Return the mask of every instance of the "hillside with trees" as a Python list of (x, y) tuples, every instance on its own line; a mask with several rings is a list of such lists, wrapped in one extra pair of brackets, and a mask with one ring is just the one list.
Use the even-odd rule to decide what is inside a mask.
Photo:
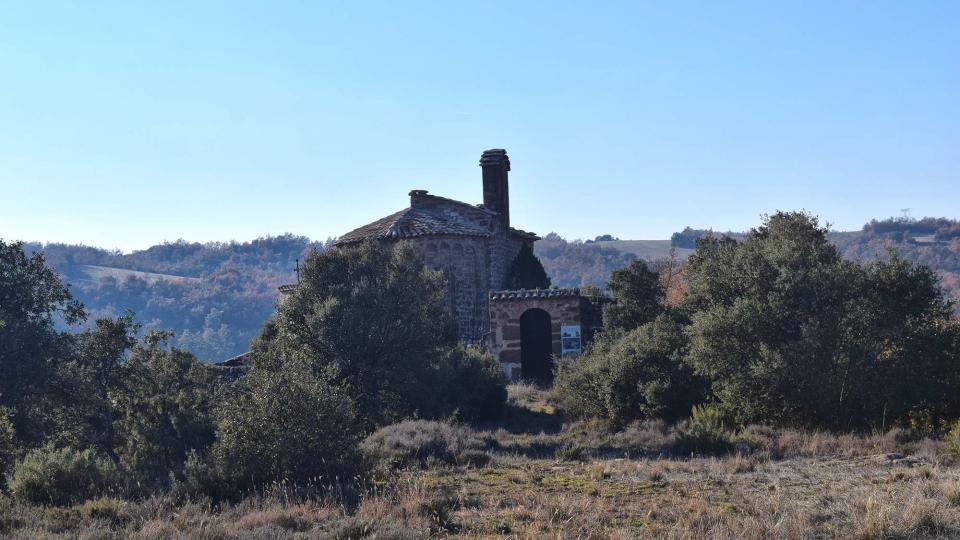
[[(313, 251), (322, 251), (327, 244), (288, 234), (242, 242), (200, 244), (177, 241), (126, 254), (88, 246), (28, 243), (23, 245), (27, 253), (42, 251), (48, 264), (61, 275), (75, 298), (83, 303), (92, 319), (100, 317), (116, 318), (131, 310), (146, 331), (162, 329), (172, 331), (171, 343), (191, 351), (204, 361), (218, 361), (246, 352), (262, 323), (273, 311), (279, 285), (296, 281), (295, 265)], [(552, 232), (535, 244), (535, 254), (548, 275), (518, 281), (562, 287), (607, 287), (611, 274), (638, 259), (646, 260), (654, 269), (663, 270), (671, 256), (678, 266), (691, 254), (698, 239), (719, 235), (710, 230), (687, 228), (673, 235), (672, 240), (621, 240), (608, 234), (587, 241), (567, 240)], [(867, 223), (861, 231), (843, 232), (829, 231), (827, 236), (845, 260), (884, 261), (892, 249), (909, 262), (928, 265), (936, 272), (948, 298), (960, 301), (960, 221), (937, 218), (912, 219), (895, 218)], [(735, 239), (744, 239), (743, 233), (722, 233)]]
[(942, 285), (950, 298), (960, 302), (960, 221), (943, 218), (933, 218), (913, 219), (902, 217), (878, 221), (874, 220), (864, 226), (861, 231), (837, 233), (832, 233), (829, 238), (837, 246), (844, 258), (851, 260), (878, 260), (887, 257), (889, 251), (893, 250), (906, 260), (931, 267), (940, 277)]
[(279, 285), (295, 281), (296, 260), (303, 261), (310, 252), (323, 250), (323, 245), (302, 236), (287, 235), (261, 238), (249, 242), (211, 243), (202, 244), (180, 241), (162, 244), (127, 254), (86, 246), (28, 243), (23, 246), (27, 253), (42, 252), (47, 263), (61, 275), (75, 298), (85, 305), (91, 319), (119, 317), (129, 310), (142, 322), (144, 331), (162, 329), (174, 332), (171, 343), (194, 352), (202, 360), (212, 361), (221, 360), (247, 351), (251, 340), (263, 322), (272, 313)]
[[(960, 302), (960, 221), (943, 218), (892, 218), (884, 220), (873, 220), (857, 232), (827, 231), (827, 239), (837, 247), (842, 258), (853, 261), (877, 261), (889, 259), (891, 250), (907, 261), (926, 265), (935, 271), (948, 298)], [(556, 285), (569, 287), (591, 285), (605, 288), (610, 273), (627, 265), (630, 261), (639, 258), (659, 266), (672, 257), (683, 262), (693, 253), (697, 240), (710, 237), (726, 237), (739, 241), (746, 237), (745, 233), (726, 232), (721, 233), (706, 229), (688, 228), (673, 234), (670, 241), (618, 240), (607, 234), (592, 241), (566, 240), (553, 232), (536, 244), (536, 253)]]

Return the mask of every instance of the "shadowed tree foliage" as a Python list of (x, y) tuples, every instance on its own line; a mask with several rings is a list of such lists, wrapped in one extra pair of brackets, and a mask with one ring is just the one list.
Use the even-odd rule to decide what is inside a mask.
[(762, 226), (750, 232), (741, 244), (728, 239), (702, 238), (689, 262), (689, 290), (683, 306), (691, 316), (689, 362), (712, 382), (713, 393), (728, 412), (741, 423), (759, 421), (843, 428), (876, 426), (904, 420), (917, 409), (935, 423), (956, 411), (957, 396), (948, 392), (957, 379), (957, 359), (952, 345), (955, 331), (949, 321), (950, 307), (944, 300), (930, 269), (911, 265), (897, 258), (867, 265), (842, 261), (836, 248), (827, 241), (826, 232), (811, 215), (796, 212), (771, 215)]
[(605, 329), (628, 331), (639, 327), (651, 321), (664, 311), (663, 303), (665, 295), (658, 272), (651, 271), (643, 260), (635, 260), (626, 267), (613, 272), (608, 285), (613, 301), (604, 305), (603, 312), (604, 325)]
[(55, 331), (54, 324), (58, 318), (69, 324), (84, 320), (85, 314), (80, 304), (74, 300), (58, 275), (46, 265), (43, 256), (36, 253), (29, 257), (24, 253), (21, 243), (8, 244), (0, 240), (0, 406), (7, 406), (14, 410), (13, 420), (19, 437), (27, 442), (37, 442), (44, 436), (40, 428), (45, 408), (43, 404), (57, 359), (64, 351), (65, 345), (61, 335)]
[(525, 289), (547, 289), (552, 284), (541, 262), (528, 244), (524, 243), (521, 247), (517, 255), (511, 263), (507, 274), (505, 287), (512, 290)]
[[(395, 246), (367, 243), (354, 247), (330, 250), (309, 257), (304, 266), (301, 283), (293, 295), (280, 303), (276, 317), (266, 323), (254, 343), (250, 372), (232, 386), (217, 414), (217, 436), (211, 455), (215, 472), (226, 485), (248, 488), (279, 480), (326, 483), (356, 471), (358, 444), (362, 434), (382, 425), (412, 416), (445, 417), (453, 414), (468, 420), (495, 415), (502, 409), (506, 398), (505, 382), (493, 358), (458, 344), (441, 274), (426, 270), (415, 250), (405, 242)], [(210, 483), (200, 478), (195, 484)]]
[[(275, 321), (267, 324), (257, 341), (257, 350), (280, 359), (294, 351), (311, 359), (313, 372), (346, 392), (355, 402), (358, 416), (365, 429), (394, 422), (412, 415), (428, 416), (446, 416), (474, 397), (470, 391), (486, 392), (484, 385), (469, 388), (458, 396), (448, 396), (439, 382), (458, 379), (449, 372), (457, 367), (446, 359), (449, 351), (458, 346), (454, 322), (450, 314), (444, 278), (440, 273), (427, 270), (415, 249), (406, 243), (388, 246), (377, 243), (365, 243), (354, 247), (333, 249), (309, 257), (304, 266), (301, 283), (294, 294), (280, 305)], [(503, 381), (486, 378), (492, 383), (502, 387)], [(472, 361), (464, 364), (464, 369), (476, 364)]]
[(128, 351), (135, 346), (140, 326), (133, 321), (131, 313), (117, 319), (98, 319), (92, 328), (88, 328), (76, 334), (66, 334), (62, 337), (69, 344), (69, 348), (58, 361), (48, 393), (44, 398), (47, 413), (44, 417), (44, 432), (60, 446), (68, 445), (77, 448), (93, 448), (117, 461), (118, 457), (114, 451), (116, 410), (115, 396), (111, 395), (122, 381), (123, 364), (126, 360)]
[(145, 481), (165, 481), (171, 473), (181, 475), (188, 452), (206, 448), (213, 440), (214, 427), (210, 413), (214, 380), (209, 368), (200, 363), (190, 352), (167, 346), (168, 333), (153, 332), (146, 335), (132, 350), (127, 361), (121, 365), (117, 387), (110, 393), (115, 406), (116, 451), (123, 467)]

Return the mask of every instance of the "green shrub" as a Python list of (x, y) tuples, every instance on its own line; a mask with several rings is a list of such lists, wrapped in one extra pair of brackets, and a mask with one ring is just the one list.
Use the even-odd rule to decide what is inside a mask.
[(478, 453), (484, 453), (489, 444), (466, 428), (451, 425), (443, 422), (419, 420), (410, 420), (382, 428), (369, 436), (361, 445), (361, 452), (375, 468), (387, 469), (426, 465), (428, 462), (484, 464), (483, 459), (478, 457)]
[(960, 420), (953, 423), (944, 437), (944, 452), (952, 458), (960, 460)]
[(909, 263), (892, 252), (881, 260), (867, 263), (846, 261), (817, 218), (804, 212), (777, 212), (738, 241), (727, 238), (702, 238), (687, 263), (687, 290), (680, 309), (689, 315), (689, 348), (684, 360), (711, 383), (711, 394), (744, 424), (755, 423), (835, 429), (876, 429), (919, 420), (914, 426), (926, 432), (960, 409), (957, 354), (958, 327), (951, 322), (952, 310), (938, 283), (938, 275), (927, 266)]
[(209, 455), (202, 455), (192, 449), (188, 454), (184, 464), (183, 479), (172, 483), (171, 493), (179, 500), (194, 500), (209, 496), (212, 500), (220, 500), (228, 496), (231, 488), (225, 475)]
[(506, 379), (496, 359), (491, 355), (482, 353), (474, 348), (459, 346), (450, 349), (445, 356), (435, 388), (443, 390), (447, 396), (437, 413), (441, 415), (452, 410), (458, 419), (469, 421), (488, 419), (499, 417), (503, 413), (507, 398)]
[(50, 444), (31, 451), (15, 466), (10, 486), (12, 494), (19, 499), (37, 504), (64, 505), (87, 500), (104, 493), (118, 485), (119, 479), (116, 467), (112, 461), (95, 453), (92, 449), (78, 451), (71, 448), (56, 449)]
[(645, 261), (637, 259), (624, 268), (614, 271), (611, 275), (608, 285), (613, 301), (603, 305), (603, 322), (605, 328), (626, 331), (633, 330), (652, 321), (664, 311), (665, 292), (657, 272), (649, 269)]
[(692, 407), (690, 421), (681, 429), (681, 433), (674, 445), (673, 451), (678, 454), (717, 454), (724, 453), (730, 450), (734, 443), (732, 432), (728, 430), (726, 416), (719, 407), (706, 405)]
[(327, 251), (307, 257), (298, 289), (278, 307), (276, 316), (266, 323), (253, 348), (252, 365), (271, 370), (295, 357), (349, 398), (360, 429), (366, 432), (409, 418), (455, 418), (472, 421), (497, 416), (504, 410), (507, 384), (494, 358), (462, 345), (457, 338), (456, 323), (449, 312), (448, 285), (442, 273), (427, 270), (417, 249), (404, 241), (393, 246), (370, 242), (348, 248)]
[[(318, 482), (325, 484), (355, 473), (359, 430), (356, 426), (353, 403), (343, 390), (314, 374), (304, 359), (294, 355), (273, 366), (256, 362), (245, 378), (225, 395), (217, 416), (216, 440), (211, 451), (215, 468), (234, 486), (228, 493), (235, 495), (246, 488), (257, 488), (269, 483), (284, 481), (300, 484)], [(191, 473), (191, 479), (200, 485), (217, 479)], [(190, 466), (195, 472), (200, 472), (201, 463), (195, 455)]]
[(622, 426), (634, 420), (657, 417), (673, 420), (682, 416), (702, 397), (702, 384), (681, 361), (686, 343), (682, 327), (664, 315), (654, 321), (622, 335), (601, 335), (582, 357), (559, 363), (554, 386), (564, 411), (577, 418), (602, 418)]

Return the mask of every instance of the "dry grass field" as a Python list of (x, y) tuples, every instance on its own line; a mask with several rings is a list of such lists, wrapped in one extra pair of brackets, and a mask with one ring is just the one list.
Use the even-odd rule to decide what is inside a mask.
[(405, 469), (319, 495), (305, 495), (281, 485), (236, 504), (212, 505), (208, 502), (179, 500), (170, 494), (133, 502), (107, 498), (67, 508), (25, 506), (0, 495), (0, 535), (12, 538), (416, 538), (443, 536), (537, 538), (960, 538), (960, 469), (944, 454), (941, 442), (907, 437), (903, 432), (860, 436), (753, 429), (757, 447), (721, 457), (678, 457), (664, 454), (673, 436), (669, 428), (657, 422), (636, 425), (616, 434), (594, 424), (562, 424), (543, 391), (527, 386), (512, 386), (510, 414), (502, 424), (478, 430), (477, 436), (490, 442), (490, 462), (483, 466), (431, 464)]

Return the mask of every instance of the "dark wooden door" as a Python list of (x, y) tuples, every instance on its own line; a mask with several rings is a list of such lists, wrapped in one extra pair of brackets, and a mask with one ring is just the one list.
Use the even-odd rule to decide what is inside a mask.
[(552, 338), (551, 319), (548, 313), (541, 309), (534, 308), (526, 311), (520, 317), (521, 337), (521, 362), (522, 378), (543, 383), (550, 383), (552, 379)]

